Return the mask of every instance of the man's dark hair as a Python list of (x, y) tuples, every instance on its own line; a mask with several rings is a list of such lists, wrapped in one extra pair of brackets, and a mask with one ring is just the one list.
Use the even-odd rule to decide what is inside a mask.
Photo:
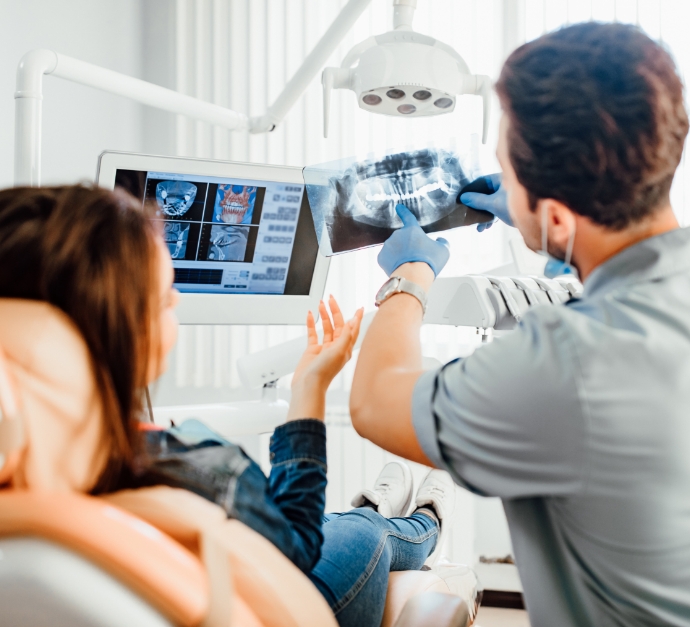
[(589, 22), (561, 29), (524, 45), (514, 51), (505, 63), (496, 87), (502, 106), (510, 121), (508, 137), (510, 160), (519, 181), (527, 190), (533, 211), (539, 198), (552, 198), (561, 202), (577, 213), (613, 230), (621, 230), (647, 216), (668, 199), (674, 173), (680, 161), (689, 124), (683, 101), (683, 87), (674, 63), (667, 51), (635, 26)]

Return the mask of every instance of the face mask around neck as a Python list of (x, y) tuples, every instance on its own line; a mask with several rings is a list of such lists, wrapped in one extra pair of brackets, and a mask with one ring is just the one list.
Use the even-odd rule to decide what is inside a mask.
[(548, 278), (552, 278), (563, 275), (570, 275), (577, 276), (577, 270), (571, 264), (576, 228), (574, 227), (572, 232), (569, 237), (566, 249), (565, 258), (562, 260), (555, 257), (548, 252), (548, 245), (547, 222), (548, 214), (545, 205), (542, 205), (541, 212), (541, 235), (542, 243), (541, 250), (537, 253), (547, 258), (547, 262), (544, 271), (544, 275)]

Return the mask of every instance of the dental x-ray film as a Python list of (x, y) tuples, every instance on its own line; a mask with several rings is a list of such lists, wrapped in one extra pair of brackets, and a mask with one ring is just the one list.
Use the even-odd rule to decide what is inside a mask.
[(304, 176), (308, 197), (322, 253), (328, 256), (383, 243), (397, 229), (403, 226), (395, 210), (398, 203), (405, 204), (417, 218), (425, 232), (430, 233), (490, 221), (494, 217), (489, 213), (475, 210), (457, 202), (458, 195), (465, 191), (491, 192), (483, 184), (470, 182), (480, 174), (471, 170), (456, 153), (440, 149), (424, 149), (388, 155), (378, 160), (372, 159), (360, 161), (350, 159), (304, 168)]

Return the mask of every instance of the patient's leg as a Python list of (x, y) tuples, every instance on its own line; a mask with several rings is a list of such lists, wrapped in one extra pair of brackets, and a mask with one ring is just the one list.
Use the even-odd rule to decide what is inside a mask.
[(419, 570), (435, 547), (440, 526), (432, 509), (419, 510), (409, 518), (386, 518), (370, 508), (364, 507), (342, 514), (329, 515), (323, 527), (324, 541), (319, 562), (309, 576), (329, 603), (342, 627), (379, 627), (383, 614), (390, 570)]

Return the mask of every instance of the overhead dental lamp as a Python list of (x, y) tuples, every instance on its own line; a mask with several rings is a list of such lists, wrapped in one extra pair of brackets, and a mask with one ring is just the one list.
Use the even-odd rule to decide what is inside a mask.
[(489, 121), (491, 82), (488, 76), (471, 74), (467, 63), (452, 47), (433, 38), (413, 31), (411, 23), (418, 0), (394, 0), (394, 30), (365, 40), (353, 47), (343, 60), (341, 66), (325, 68), (322, 75), (324, 114), (324, 137), (328, 137), (331, 91), (335, 89), (350, 89), (356, 94), (359, 107), (368, 112), (401, 117), (418, 117), (444, 114), (454, 111), (457, 96), (465, 94), (480, 95), (483, 99), (483, 125), (482, 142), (486, 143)]

